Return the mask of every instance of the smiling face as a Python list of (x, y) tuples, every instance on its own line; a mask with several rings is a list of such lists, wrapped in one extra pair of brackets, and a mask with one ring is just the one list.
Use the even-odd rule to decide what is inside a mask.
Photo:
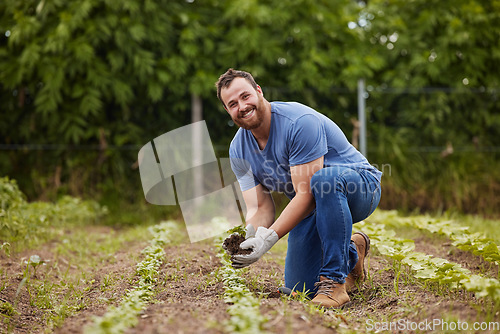
[(256, 90), (249, 81), (244, 78), (239, 77), (234, 79), (228, 87), (221, 90), (221, 99), (225, 107), (235, 124), (245, 129), (250, 130), (257, 128), (262, 124), (264, 118), (265, 108), (264, 97), (261, 89), (258, 85)]

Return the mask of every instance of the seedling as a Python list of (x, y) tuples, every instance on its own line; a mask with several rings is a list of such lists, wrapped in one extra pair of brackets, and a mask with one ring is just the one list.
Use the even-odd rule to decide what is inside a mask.
[(4, 244), (3, 242), (1, 246), (0, 244), (0, 251), (2, 251), (3, 250), (5, 254), (9, 257), (10, 257), (10, 253), (11, 247), (10, 243), (6, 242), (4, 242)]
[[(25, 261), (26, 264), (32, 266), (34, 270), (34, 275), (33, 275), (36, 279), (36, 274), (37, 268), (41, 265), (46, 265), (46, 261), (42, 260), (39, 255), (31, 255), (29, 261)], [(29, 274), (29, 269), (28, 272)]]
[(17, 314), (17, 312), (11, 304), (7, 301), (4, 302), (0, 300), (0, 313), (9, 317), (13, 316), (13, 315)]

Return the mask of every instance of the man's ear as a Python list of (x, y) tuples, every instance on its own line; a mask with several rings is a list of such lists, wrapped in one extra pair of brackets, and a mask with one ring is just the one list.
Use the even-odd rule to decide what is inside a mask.
[(256, 88), (257, 92), (258, 92), (263, 95), (263, 92), (260, 86), (258, 84), (257, 86), (257, 90)]

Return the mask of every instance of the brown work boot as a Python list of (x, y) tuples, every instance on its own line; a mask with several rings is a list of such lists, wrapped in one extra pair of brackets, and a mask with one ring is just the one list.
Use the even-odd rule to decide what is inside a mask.
[(364, 260), (369, 251), (370, 245), (370, 239), (365, 233), (361, 232), (357, 232), (350, 238), (355, 244), (357, 249), (358, 257), (358, 261), (353, 269), (346, 278), (346, 282), (345, 283), (347, 292), (351, 292), (357, 289), (357, 285), (359, 285), (364, 279), (366, 275), (366, 271), (364, 265)]
[(346, 292), (345, 288), (345, 284), (341, 284), (334, 281), (323, 276), (320, 276), (320, 281), (314, 284), (319, 289), (311, 302), (320, 306), (328, 308), (332, 307), (337, 308), (344, 306), (350, 301), (350, 299)]

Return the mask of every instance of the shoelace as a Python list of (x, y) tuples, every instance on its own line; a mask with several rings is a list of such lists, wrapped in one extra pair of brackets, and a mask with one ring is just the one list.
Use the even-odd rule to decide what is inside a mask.
[(335, 288), (336, 288), (335, 282), (332, 280), (324, 280), (322, 281), (321, 281), (314, 283), (314, 285), (318, 290), (316, 294), (316, 295), (321, 294), (332, 297), (330, 291)]

